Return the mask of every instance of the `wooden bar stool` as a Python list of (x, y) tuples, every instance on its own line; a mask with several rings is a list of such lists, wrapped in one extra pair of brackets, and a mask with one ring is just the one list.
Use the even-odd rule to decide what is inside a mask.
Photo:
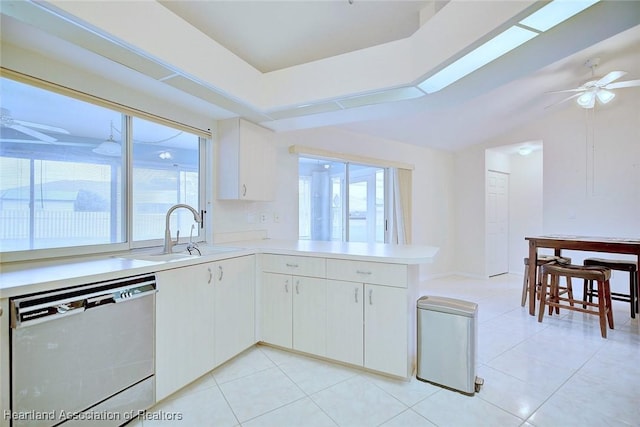
[[(542, 278), (541, 287), (541, 299), (538, 318), (538, 322), (542, 322), (546, 304), (549, 308), (550, 316), (555, 306), (557, 312), (562, 309), (582, 312), (599, 316), (601, 333), (604, 339), (607, 335), (607, 322), (610, 329), (614, 328), (613, 314), (611, 307), (610, 281), (611, 272), (609, 268), (601, 267), (572, 265), (546, 264), (541, 267)], [(566, 297), (561, 297), (558, 287), (560, 277), (575, 278), (597, 282), (598, 303), (576, 300), (570, 295)]]
[[(536, 277), (538, 281), (539, 281), (541, 276), (540, 271), (540, 267), (545, 264), (557, 262), (563, 264), (571, 264), (571, 258), (565, 257), (560, 257), (549, 255), (539, 255), (537, 258), (537, 268)], [(521, 305), (523, 307), (525, 306), (529, 290), (529, 258), (525, 256), (524, 261), (524, 274), (522, 290)], [(539, 283), (536, 284), (535, 294), (539, 300), (538, 292), (540, 288)]]
[[(630, 276), (629, 285), (629, 294), (611, 292), (611, 299), (630, 303), (631, 318), (635, 318), (639, 308), (638, 306), (637, 283), (637, 273), (638, 267), (637, 262), (625, 260), (615, 260), (596, 258), (586, 258), (583, 263), (586, 266), (596, 266), (605, 267), (614, 270), (628, 272)], [(584, 280), (583, 291), (583, 300), (593, 302), (593, 296), (598, 296), (596, 291), (593, 290), (593, 281)]]

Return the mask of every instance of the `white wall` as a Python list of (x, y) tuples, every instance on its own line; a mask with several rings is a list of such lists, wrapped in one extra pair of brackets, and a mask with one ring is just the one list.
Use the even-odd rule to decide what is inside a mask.
[[(423, 267), (421, 271), (422, 278), (450, 273), (455, 253), (454, 249), (453, 174), (453, 154), (440, 151), (417, 147), (393, 141), (357, 134), (334, 128), (324, 128), (300, 131), (277, 133), (274, 138), (277, 145), (277, 193), (275, 202), (238, 202), (214, 201), (214, 232), (233, 232), (266, 229), (269, 238), (298, 239), (298, 156), (287, 152), (290, 145), (300, 145), (338, 152), (407, 163), (415, 165), (413, 173), (412, 208), (413, 244), (438, 246), (440, 250), (434, 263)], [(247, 221), (262, 212), (267, 213), (268, 222), (262, 224)], [(273, 222), (274, 213), (278, 214), (280, 222)]]
[[(524, 174), (516, 182), (518, 190), (511, 188), (512, 206), (518, 203), (519, 209), (512, 216), (518, 218), (512, 229), (513, 246), (510, 263), (516, 266), (526, 254), (526, 245), (517, 243), (524, 235), (547, 233), (605, 236), (638, 237), (640, 233), (640, 100), (636, 89), (626, 89), (610, 105), (586, 111), (570, 103), (552, 115), (519, 128), (489, 142), (468, 148), (456, 154), (456, 200), (458, 204), (456, 252), (467, 274), (482, 274), (484, 263), (484, 233), (477, 232), (484, 227), (484, 219), (478, 212), (484, 212), (482, 178), (484, 171), (483, 149), (532, 140), (542, 140), (544, 145), (542, 157), (542, 205), (539, 199), (527, 199), (523, 194), (538, 191), (538, 172), (541, 164), (512, 164), (512, 171), (528, 167), (533, 181), (529, 182)], [(626, 284), (627, 274), (614, 274), (614, 288), (628, 289)], [(581, 263), (584, 258), (595, 254), (567, 251), (575, 263)]]
[(456, 153), (455, 159), (455, 177), (454, 181), (456, 238), (455, 243), (455, 252), (456, 260), (453, 271), (464, 275), (476, 277), (485, 277), (485, 176), (486, 172), (485, 165), (485, 147), (477, 145)]
[(516, 154), (510, 156), (511, 165), (509, 203), (509, 273), (523, 273), (524, 269), (523, 258), (528, 255), (528, 245), (524, 238), (531, 235), (540, 235), (543, 231), (542, 223), (543, 201), (543, 150), (533, 152), (527, 156)]

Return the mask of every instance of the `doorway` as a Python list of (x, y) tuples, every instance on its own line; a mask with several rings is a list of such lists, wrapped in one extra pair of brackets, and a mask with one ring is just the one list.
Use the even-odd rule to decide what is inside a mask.
[(487, 203), (486, 227), (487, 233), (487, 272), (488, 276), (493, 276), (508, 273), (509, 269), (509, 175), (505, 173), (489, 170), (487, 173), (487, 187), (486, 191)]

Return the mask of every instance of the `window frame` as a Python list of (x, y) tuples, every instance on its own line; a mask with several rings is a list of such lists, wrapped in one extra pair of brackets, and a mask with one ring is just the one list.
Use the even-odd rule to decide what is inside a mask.
[[(0, 77), (9, 79), (44, 90), (114, 111), (122, 115), (123, 119), (122, 142), (124, 147), (122, 165), (123, 171), (122, 178), (124, 182), (122, 190), (125, 194), (121, 198), (123, 211), (122, 219), (125, 230), (123, 242), (61, 247), (47, 248), (0, 252), (0, 263), (36, 260), (44, 260), (50, 258), (99, 255), (114, 252), (122, 252), (134, 249), (161, 246), (164, 238), (133, 241), (133, 179), (133, 158), (132, 121), (134, 117), (193, 134), (198, 140), (198, 206), (193, 206), (202, 214), (207, 213), (205, 207), (209, 204), (206, 198), (207, 190), (210, 184), (207, 178), (209, 162), (205, 158), (210, 154), (211, 136), (208, 132), (197, 128), (135, 109), (49, 82), (0, 67)], [(199, 232), (198, 242), (206, 241), (207, 235), (207, 221), (204, 217)]]

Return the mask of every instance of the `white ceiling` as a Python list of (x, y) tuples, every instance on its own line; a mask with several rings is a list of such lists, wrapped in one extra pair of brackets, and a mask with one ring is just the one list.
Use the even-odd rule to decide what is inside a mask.
[[(575, 87), (590, 79), (591, 71), (582, 65), (588, 58), (601, 57), (601, 62), (597, 75), (603, 75), (612, 70), (623, 70), (629, 73), (622, 80), (640, 79), (640, 2), (633, 2), (636, 25), (627, 30), (616, 29), (616, 21), (603, 14), (601, 22), (593, 17), (552, 31), (546, 38), (540, 36), (522, 47), (435, 94), (415, 99), (261, 122), (265, 126), (282, 131), (328, 126), (417, 145), (449, 150), (455, 150), (492, 138), (512, 128), (565, 108), (580, 108), (571, 102), (545, 108), (563, 98), (562, 94), (546, 94), (550, 91)], [(160, 1), (167, 8), (255, 68), (264, 72), (298, 65), (411, 36), (420, 26), (420, 9), (423, 21), (447, 6), (447, 2), (415, 1), (353, 0), (353, 5), (347, 0), (285, 1), (182, 1)], [(12, 33), (13, 22), (5, 19), (2, 37), (27, 48), (53, 51), (66, 48), (66, 56), (59, 52), (59, 57), (108, 76), (125, 76), (133, 71), (112, 61), (91, 61), (64, 43), (47, 42), (42, 36), (28, 38), (28, 27), (17, 25)], [(231, 113), (257, 117), (264, 113), (231, 103), (204, 102), (191, 96), (171, 99), (178, 103), (193, 100), (193, 106), (215, 118), (223, 118)], [(638, 96), (640, 88), (618, 90), (618, 97)], [(126, 80), (140, 90), (146, 89), (140, 77)], [(360, 79), (356, 76), (326, 75), (327, 79)], [(164, 94), (150, 81), (147, 89), (159, 96)]]
[(159, 2), (193, 26), (221, 44), (261, 72), (273, 71), (409, 37), (419, 28), (419, 12), (430, 2), (425, 0), (417, 1), (372, 1), (354, 0), (350, 4), (348, 0), (282, 1), (222, 1), (160, 0)]

